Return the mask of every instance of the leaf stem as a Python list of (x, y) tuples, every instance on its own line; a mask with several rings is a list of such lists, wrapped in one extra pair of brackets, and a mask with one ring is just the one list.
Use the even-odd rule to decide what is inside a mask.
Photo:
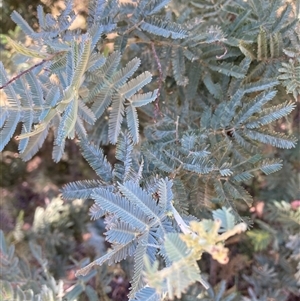
[(158, 90), (157, 97), (155, 103), (155, 119), (158, 114), (161, 116), (162, 116), (162, 114), (159, 107), (159, 101), (162, 85), (163, 77), (162, 68), (158, 55), (157, 55), (155, 47), (154, 42), (151, 42), (151, 46), (154, 57), (156, 61), (159, 73), (158, 86)]
[(25, 74), (30, 72), (31, 71), (35, 68), (42, 65), (43, 64), (48, 61), (53, 59), (56, 56), (62, 53), (64, 51), (61, 51), (49, 56), (48, 58), (44, 59), (40, 62), (23, 71), (19, 74), (10, 79), (9, 81), (2, 86), (0, 86), (0, 90), (4, 89), (5, 88), (10, 84)]
[(171, 203), (171, 207), (173, 215), (179, 227), (184, 234), (191, 234), (193, 233), (189, 226), (186, 224), (174, 206)]
[(0, 90), (5, 88), (10, 84), (25, 74), (29, 72), (35, 68), (45, 63), (47, 60), (46, 61), (45, 59), (40, 62), (34, 65), (28, 69), (27, 69), (23, 71), (19, 74), (12, 78), (6, 83), (2, 86), (1, 85)]

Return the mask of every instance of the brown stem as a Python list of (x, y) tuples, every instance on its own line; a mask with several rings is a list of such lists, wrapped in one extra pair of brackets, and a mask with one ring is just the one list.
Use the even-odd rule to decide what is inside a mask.
[(214, 260), (211, 256), (210, 259), (210, 263), (209, 280), (210, 283), (213, 287), (217, 282), (217, 276), (218, 264), (216, 260)]
[(29, 72), (35, 68), (41, 65), (47, 61), (48, 60), (42, 60), (42, 61), (34, 65), (28, 69), (25, 70), (16, 76), (12, 78), (6, 83), (2, 86), (1, 85), (0, 90), (3, 89), (16, 80), (25, 74)]
[(35, 68), (54, 58), (56, 56), (61, 54), (63, 52), (59, 52), (52, 55), (51, 55), (47, 58), (42, 60), (42, 61), (23, 71), (19, 74), (12, 78), (6, 83), (2, 86), (0, 86), (0, 90), (3, 89), (16, 80), (25, 74), (29, 72)]

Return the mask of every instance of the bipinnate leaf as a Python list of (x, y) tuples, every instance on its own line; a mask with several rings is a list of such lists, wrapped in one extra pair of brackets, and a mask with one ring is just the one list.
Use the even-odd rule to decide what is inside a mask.
[(231, 212), (231, 208), (222, 207), (222, 209), (218, 209), (213, 211), (213, 216), (214, 220), (220, 219), (219, 220), (221, 221), (220, 232), (225, 232), (232, 229), (234, 227), (235, 223), (235, 218), (233, 214)]
[(42, 53), (39, 51), (33, 49), (27, 48), (21, 44), (16, 42), (10, 38), (8, 37), (7, 37), (9, 45), (17, 52), (25, 56), (35, 58), (46, 59), (50, 56), (46, 53)]

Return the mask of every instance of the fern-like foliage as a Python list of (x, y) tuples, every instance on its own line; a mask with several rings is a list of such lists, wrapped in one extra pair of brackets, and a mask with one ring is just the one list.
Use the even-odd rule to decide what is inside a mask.
[[(194, 253), (189, 258), (191, 265), (195, 269), (190, 278), (186, 278), (186, 283), (177, 287), (177, 292), (171, 293), (172, 287), (161, 287), (157, 292), (143, 288), (145, 284), (143, 274), (155, 261), (158, 255), (162, 255), (168, 265), (175, 260), (169, 252), (176, 254), (176, 249), (182, 253), (182, 264), (186, 265), (186, 248), (176, 232), (178, 225), (185, 234), (192, 233), (200, 233), (198, 228), (190, 230), (186, 223), (189, 217), (182, 219), (173, 205), (172, 181), (166, 178), (156, 180), (146, 188), (142, 188), (140, 182), (143, 177), (143, 166), (133, 160), (133, 145), (129, 135), (124, 135), (118, 146), (116, 153), (120, 162), (112, 168), (101, 153), (93, 146), (86, 143), (81, 144), (84, 156), (100, 177), (97, 188), (95, 183), (77, 182), (66, 185), (63, 190), (63, 197), (69, 199), (76, 195), (93, 198), (95, 202), (90, 211), (91, 219), (97, 219), (106, 214), (106, 240), (112, 244), (111, 250), (104, 255), (77, 272), (77, 275), (86, 275), (94, 265), (111, 264), (125, 259), (129, 256), (134, 256), (135, 264), (130, 297), (135, 299), (137, 295), (149, 294), (155, 298), (168, 291), (171, 296), (180, 296), (187, 286), (196, 281), (204, 282), (201, 278), (196, 263), (203, 251), (210, 252), (217, 260), (226, 261), (226, 251), (221, 251), (222, 247), (212, 248), (213, 241), (207, 241), (208, 246), (200, 245), (200, 249), (192, 247)], [(215, 211), (214, 217), (217, 222), (214, 233), (223, 232), (221, 241), (246, 228), (235, 227), (235, 217), (226, 209)], [(168, 267), (170, 275), (182, 278), (177, 264), (172, 267)], [(115, 185), (108, 185), (100, 184), (105, 178), (107, 184), (115, 177)], [(205, 232), (213, 225), (208, 222), (203, 224)], [(157, 281), (157, 272), (153, 271), (155, 277)], [(149, 261), (143, 261), (146, 255)], [(130, 167), (126, 172), (124, 166)], [(207, 238), (212, 235), (209, 231)], [(174, 283), (175, 279), (167, 283)], [(152, 282), (148, 278), (148, 283)]]
[[(258, 219), (256, 221), (259, 226), (259, 229), (246, 233), (250, 238), (255, 250), (258, 250), (265, 253), (255, 256), (255, 264), (250, 275), (243, 275), (244, 279), (251, 285), (252, 289), (248, 291), (253, 301), (258, 296), (264, 299), (269, 298), (273, 298), (276, 300), (286, 300), (286, 296), (285, 291), (288, 290), (297, 296), (300, 287), (299, 278), (299, 264), (298, 266), (299, 256), (298, 247), (299, 241), (298, 237), (299, 227), (299, 218), (300, 208), (292, 208), (290, 203), (283, 201), (281, 202), (271, 202), (266, 206), (265, 215), (265, 221)], [(274, 264), (275, 257), (267, 255), (269, 251), (270, 245), (275, 252), (284, 254), (276, 264)]]
[[(213, 110), (208, 108), (203, 111), (199, 119), (192, 119), (188, 126), (184, 121), (181, 126), (177, 127), (176, 120), (163, 121), (148, 128), (146, 132), (148, 140), (143, 147), (144, 156), (161, 172), (168, 174), (178, 173), (179, 177), (184, 181), (185, 185), (193, 190), (192, 183), (199, 188), (208, 187), (208, 181), (213, 186), (216, 194), (220, 201), (235, 199), (241, 199), (250, 205), (251, 197), (236, 183), (249, 180), (257, 170), (267, 174), (277, 171), (281, 168), (281, 161), (264, 159), (257, 154), (256, 142), (268, 143), (281, 148), (292, 148), (295, 144), (295, 138), (286, 136), (275, 132), (264, 126), (289, 113), (296, 107), (291, 101), (278, 106), (265, 106), (276, 96), (276, 91), (271, 88), (279, 83), (275, 80), (263, 80), (265, 81), (248, 84), (240, 84), (234, 88), (234, 93), (227, 102), (223, 101)], [(210, 92), (217, 95), (216, 87), (209, 82), (206, 83)], [(257, 92), (257, 96), (250, 100), (247, 95)], [(233, 80), (227, 90), (237, 83)], [(250, 65), (246, 58), (242, 65)], [(197, 124), (200, 120), (201, 130), (197, 129)], [(227, 157), (226, 164), (223, 158)], [(187, 182), (186, 179), (194, 179)]]
[[(184, 225), (180, 224), (184, 234), (171, 233), (166, 236), (164, 247), (164, 251), (168, 260), (172, 264), (158, 272), (158, 260), (151, 266), (150, 262), (146, 257), (146, 276), (149, 284), (157, 289), (159, 293), (167, 292), (170, 299), (173, 301), (174, 297), (181, 298), (181, 294), (186, 290), (188, 286), (197, 281), (203, 284), (207, 289), (209, 287), (205, 280), (201, 278), (199, 268), (196, 261), (200, 259), (203, 252), (207, 252), (211, 254), (213, 258), (222, 263), (229, 261), (227, 256), (228, 250), (220, 242), (231, 236), (246, 230), (244, 223), (231, 227), (224, 224), (225, 219), (229, 219), (234, 220), (234, 216), (224, 208), (216, 213), (222, 219), (208, 220), (204, 220), (200, 222), (192, 221), (189, 228), (184, 229)], [(218, 234), (221, 224), (225, 231), (222, 235)], [(176, 282), (176, 286), (171, 284)]]
[(126, 117), (128, 128), (135, 144), (139, 139), (139, 125), (137, 112), (137, 108), (154, 101), (157, 96), (157, 90), (143, 94), (136, 94), (140, 89), (151, 81), (152, 77), (149, 72), (144, 72), (134, 79), (127, 82), (128, 78), (135, 72), (140, 64), (140, 60), (136, 58), (130, 61), (125, 67), (118, 71), (117, 69), (118, 63), (121, 59), (121, 54), (117, 52), (113, 52), (105, 61), (101, 55), (95, 63), (98, 67), (97, 69), (93, 63), (90, 73), (90, 77), (93, 83), (97, 83), (88, 87), (90, 91), (86, 100), (88, 102), (92, 102), (93, 104), (91, 108), (97, 118), (101, 117), (108, 106), (112, 103), (109, 115), (109, 141), (114, 144), (116, 143), (120, 132), (124, 114), (126, 113)]
[(296, 261), (294, 262), (298, 262), (297, 266), (297, 270), (295, 274), (295, 278), (297, 282), (297, 285), (300, 286), (300, 263), (299, 265), (300, 259), (300, 255), (299, 251), (300, 239), (299, 234), (297, 235), (298, 234), (289, 237), (289, 242), (286, 244), (287, 248), (291, 249), (293, 252), (293, 253), (291, 256), (292, 259)]
[(279, 69), (280, 74), (278, 77), (286, 88), (287, 93), (292, 93), (296, 101), (299, 97), (300, 92), (299, 81), (299, 69), (300, 64), (299, 60), (300, 48), (299, 46), (300, 42), (300, 27), (299, 22), (293, 31), (292, 29), (289, 33), (291, 44), (287, 47), (283, 49), (284, 54), (289, 57), (289, 62), (282, 62), (282, 66)]
[[(34, 42), (33, 47), (27, 47), (9, 39), (10, 46), (25, 58), (36, 58), (39, 62), (10, 79), (4, 67), (0, 64), (1, 106), (0, 131), (0, 150), (4, 149), (22, 122), (19, 151), (23, 160), (28, 160), (40, 149), (51, 128), (54, 134), (53, 160), (58, 161), (62, 158), (66, 139), (78, 139), (82, 154), (97, 175), (97, 179), (72, 182), (64, 186), (61, 193), (66, 201), (78, 198), (95, 200), (89, 214), (93, 220), (105, 216), (107, 241), (111, 243), (111, 250), (79, 271), (77, 276), (85, 274), (95, 265), (112, 264), (133, 255), (134, 263), (130, 300), (161, 300), (166, 295), (170, 298), (180, 297), (196, 280), (209, 287), (199, 271), (197, 262), (205, 251), (221, 263), (227, 263), (227, 251), (223, 243), (228, 237), (245, 230), (249, 220), (239, 215), (239, 209), (243, 203), (250, 207), (253, 199), (245, 187), (255, 176), (274, 174), (284, 163), (280, 158), (266, 158), (262, 145), (290, 149), (295, 147), (297, 139), (287, 131), (279, 131), (278, 120), (289, 115), (297, 105), (287, 94), (291, 92), (297, 102), (299, 94), (299, 7), (283, 0), (219, 1), (197, 0), (188, 2), (180, 0), (140, 0), (129, 2), (113, 0), (91, 0), (87, 11), (86, 30), (69, 30), (76, 16), (71, 1), (66, 2), (66, 7), (57, 18), (45, 13), (40, 5), (37, 13), (40, 30), (35, 32), (18, 13), (13, 13), (12, 19)], [(262, 229), (249, 235), (261, 251), (267, 248), (277, 235), (260, 222)], [(261, 288), (259, 278), (245, 277), (252, 287), (248, 293), (254, 301), (258, 293), (262, 301), (273, 296)], [(111, 144), (116, 145), (114, 165), (110, 163), (100, 146)], [(277, 277), (268, 264), (263, 263), (262, 267), (266, 285)], [(211, 290), (210, 297), (219, 300), (225, 289), (223, 284), (217, 296)], [(279, 217), (298, 218), (280, 209)], [(182, 266), (188, 266), (183, 276)], [(295, 223), (291, 222), (290, 229), (294, 229)], [(276, 291), (274, 298), (282, 295)]]
[[(73, 18), (68, 19), (71, 12), (71, 1), (56, 21), (51, 15), (44, 16), (41, 8), (39, 8), (39, 17), (42, 33), (35, 33), (21, 16), (15, 13), (12, 18), (29, 36), (49, 46), (47, 53), (42, 53), (29, 49), (13, 41), (10, 42), (14, 49), (24, 56), (44, 59), (30, 71), (26, 73), (11, 84), (2, 65), (0, 67), (1, 78), (0, 83), (5, 94), (1, 112), (1, 151), (12, 137), (19, 122), (23, 123), (22, 133), (17, 138), (20, 142), (19, 150), (23, 159), (28, 160), (38, 151), (47, 136), (50, 127), (54, 128), (55, 141), (54, 142), (53, 159), (58, 162), (63, 154), (66, 137), (73, 139), (76, 135), (82, 139), (87, 138), (85, 123), (92, 125), (99, 118), (110, 105), (110, 113), (108, 133), (109, 141), (115, 144), (119, 135), (124, 115), (126, 111), (128, 127), (134, 142), (137, 143), (139, 139), (138, 129), (139, 125), (136, 108), (156, 100), (157, 90), (143, 94), (135, 94), (152, 80), (150, 72), (145, 72), (134, 79), (128, 81), (140, 64), (140, 60), (136, 58), (131, 61), (123, 68), (119, 70), (120, 53), (114, 52), (107, 58), (97, 52), (96, 47), (101, 35), (114, 28), (113, 24), (109, 26), (96, 22), (87, 33), (70, 41), (66, 37), (66, 30)], [(41, 65), (47, 65), (47, 71), (41, 70)], [(63, 36), (64, 42), (57, 41)]]
[(135, 262), (131, 293), (132, 297), (144, 284), (143, 277), (144, 264), (143, 259), (146, 254), (154, 261), (159, 248), (162, 243), (161, 237), (166, 233), (174, 231), (170, 221), (165, 215), (170, 205), (169, 203), (172, 198), (170, 186), (167, 180), (162, 180), (158, 182), (158, 192), (162, 195), (158, 204), (147, 191), (143, 190), (138, 184), (131, 181), (127, 181), (123, 184), (119, 183), (117, 188), (111, 191), (99, 188), (93, 190), (91, 197), (96, 201), (91, 210), (92, 217), (97, 218), (105, 213), (109, 213), (107, 219), (106, 234), (106, 238), (112, 245), (112, 250), (105, 255), (98, 259), (79, 271), (77, 275), (84, 275), (95, 265), (101, 265), (105, 262), (111, 263), (120, 261), (124, 259), (128, 256), (134, 256)]
[(39, 300), (44, 301), (61, 300), (64, 298), (74, 301), (80, 294), (86, 290), (90, 301), (98, 300), (97, 299), (95, 292), (91, 286), (85, 286), (81, 283), (86, 283), (96, 274), (93, 272), (81, 280), (82, 282), (77, 282), (69, 292), (66, 292), (63, 287), (63, 281), (59, 280), (57, 283), (48, 270), (48, 261), (42, 256), (42, 250), (40, 246), (31, 242), (29, 245), (32, 256), (40, 266), (40, 271), (34, 273), (31, 271), (31, 267), (25, 257), (18, 257), (15, 253), (15, 249), (14, 245), (8, 245), (5, 239), (2, 231), (0, 231), (0, 246), (1, 258), (0, 265), (1, 269), (0, 282), (0, 288), (1, 300), (6, 301), (14, 300), (27, 301), (32, 301)]

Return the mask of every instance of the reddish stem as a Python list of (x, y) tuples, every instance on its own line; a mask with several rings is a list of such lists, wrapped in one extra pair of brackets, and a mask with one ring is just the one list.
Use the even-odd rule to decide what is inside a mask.
[(12, 78), (6, 83), (2, 86), (1, 85), (0, 90), (5, 88), (6, 87), (14, 81), (16, 80), (25, 74), (29, 72), (35, 68), (41, 65), (47, 61), (48, 60), (42, 60), (42, 61), (34, 65), (28, 69), (25, 70), (16, 76)]

